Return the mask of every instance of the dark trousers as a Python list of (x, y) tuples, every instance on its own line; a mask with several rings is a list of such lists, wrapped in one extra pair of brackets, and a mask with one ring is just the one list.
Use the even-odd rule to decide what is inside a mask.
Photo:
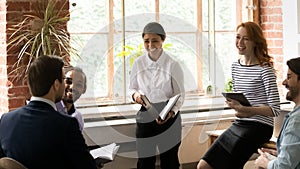
[[(138, 158), (137, 169), (155, 169), (156, 155), (160, 155), (160, 165), (161, 169), (179, 169), (180, 164), (178, 157), (178, 152), (181, 141), (181, 117), (179, 113), (173, 118), (169, 119), (166, 123), (162, 125), (158, 125), (155, 120), (155, 118), (149, 116), (149, 112), (142, 107), (138, 113), (137, 118), (137, 126), (136, 131)], [(165, 103), (160, 103), (155, 106), (160, 113), (160, 109), (164, 107)], [(149, 118), (153, 118), (151, 121)]]

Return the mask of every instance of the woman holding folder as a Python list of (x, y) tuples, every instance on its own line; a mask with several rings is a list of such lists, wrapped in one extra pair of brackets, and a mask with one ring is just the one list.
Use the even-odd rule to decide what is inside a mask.
[[(144, 55), (135, 60), (131, 73), (129, 89), (130, 89), (130, 97), (137, 103), (142, 105), (136, 116), (136, 120), (137, 124), (136, 131), (138, 159), (137, 166), (138, 169), (155, 169), (156, 155), (160, 155), (161, 169), (179, 169), (178, 151), (181, 141), (181, 118), (179, 112), (179, 110), (183, 103), (185, 94), (184, 87), (184, 80), (182, 68), (180, 67), (179, 63), (163, 50), (162, 46), (166, 36), (164, 29), (158, 22), (150, 22), (144, 27), (142, 35), (144, 46), (146, 51)], [(166, 116), (164, 120), (159, 117), (159, 114), (166, 105), (169, 99), (178, 94), (181, 94), (178, 100)], [(145, 95), (151, 103), (150, 109), (142, 99)]]

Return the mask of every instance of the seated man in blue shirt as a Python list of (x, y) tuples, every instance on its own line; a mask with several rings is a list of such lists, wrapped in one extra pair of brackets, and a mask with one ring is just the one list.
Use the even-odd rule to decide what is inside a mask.
[(283, 81), (283, 85), (289, 90), (286, 95), (286, 99), (294, 102), (295, 104), (294, 110), (287, 114), (284, 121), (279, 137), (277, 141), (277, 152), (273, 150), (267, 149), (259, 149), (258, 151), (260, 155), (255, 162), (256, 168), (271, 169), (300, 169), (300, 157), (299, 159), (300, 153), (300, 120), (300, 57), (287, 61), (288, 68), (287, 78)]
[[(84, 136), (86, 143), (90, 141), (90, 144), (96, 145), (96, 144), (84, 131), (84, 121), (82, 115), (76, 108), (74, 104), (81, 96), (81, 95), (85, 93), (87, 88), (86, 81), (86, 76), (82, 69), (78, 67), (68, 67), (70, 68), (65, 68), (65, 93), (61, 101), (56, 103), (57, 111), (61, 113), (70, 115), (71, 116), (76, 118), (78, 122), (80, 131), (81, 131)], [(99, 159), (96, 159), (97, 166), (98, 168), (103, 167), (103, 165)]]
[(82, 69), (78, 67), (72, 67), (67, 69), (66, 68), (65, 75), (66, 76), (65, 83), (65, 94), (60, 102), (56, 103), (56, 106), (59, 112), (64, 113), (76, 118), (79, 124), (79, 127), (82, 132), (84, 126), (84, 122), (82, 116), (82, 114), (75, 108), (74, 103), (79, 99), (81, 95), (85, 93), (86, 89), (86, 76)]

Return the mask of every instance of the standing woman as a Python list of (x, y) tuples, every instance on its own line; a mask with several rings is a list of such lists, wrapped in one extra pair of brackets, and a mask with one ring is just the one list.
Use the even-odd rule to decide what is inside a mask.
[(268, 50), (266, 40), (263, 35), (262, 29), (255, 22), (245, 22), (237, 26), (236, 45), (239, 55), (241, 55), (240, 59), (232, 64), (232, 75), (234, 92), (242, 92), (250, 102), (252, 106), (247, 107), (240, 104), (238, 101), (226, 98), (226, 102), (228, 106), (236, 111), (237, 120), (218, 138), (202, 158), (198, 164), (197, 169), (241, 169), (251, 156), (260, 146), (271, 138), (273, 131), (273, 117), (279, 115), (280, 111), (280, 104), (278, 90), (276, 80), (276, 76), (273, 67), (272, 57), (268, 55)]
[[(136, 120), (137, 124), (136, 131), (138, 159), (137, 166), (138, 169), (155, 169), (156, 155), (160, 155), (160, 165), (162, 169), (179, 169), (180, 164), (178, 157), (178, 152), (181, 141), (181, 117), (179, 111), (183, 103), (185, 94), (184, 87), (184, 78), (181, 66), (163, 50), (162, 46), (166, 36), (164, 29), (158, 22), (149, 22), (144, 28), (142, 35), (144, 46), (146, 51), (144, 55), (139, 57), (134, 63), (131, 73), (129, 90), (130, 88), (130, 97), (137, 103), (142, 105), (136, 116)], [(182, 95), (164, 120), (158, 117), (157, 112), (160, 112), (167, 103), (169, 99), (178, 94)], [(141, 98), (144, 94), (153, 104), (155, 111), (151, 110), (147, 111)]]

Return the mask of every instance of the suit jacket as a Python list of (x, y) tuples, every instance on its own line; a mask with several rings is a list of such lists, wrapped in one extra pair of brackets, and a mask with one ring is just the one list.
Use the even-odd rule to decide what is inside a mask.
[(56, 111), (47, 103), (40, 101), (31, 101), (28, 105), (3, 115), (0, 120), (0, 158), (5, 156), (13, 158), (20, 162), (30, 169), (96, 169), (95, 161), (89, 152), (87, 146), (80, 130), (76, 119), (66, 115), (64, 115)]

